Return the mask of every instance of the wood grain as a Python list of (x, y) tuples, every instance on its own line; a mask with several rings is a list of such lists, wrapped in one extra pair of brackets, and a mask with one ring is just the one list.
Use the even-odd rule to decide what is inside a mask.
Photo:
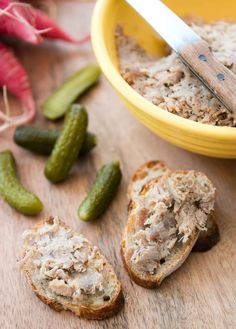
[(230, 112), (236, 117), (236, 91), (235, 87), (236, 83), (236, 77), (234, 73), (227, 68), (214, 57), (208, 45), (205, 41), (201, 40), (191, 44), (183, 47), (180, 52), (182, 59), (195, 75), (196, 73), (199, 78), (205, 84)]
[[(129, 113), (113, 90), (103, 78), (100, 84), (81, 100), (88, 110), (90, 118), (89, 129), (99, 136), (99, 146), (88, 156), (76, 164), (69, 179), (64, 183), (56, 186), (49, 183), (44, 177), (43, 173), (45, 158), (33, 155), (26, 151), (15, 146), (12, 140), (12, 132), (8, 132), (0, 136), (0, 150), (11, 149), (16, 157), (20, 176), (24, 184), (39, 195), (45, 206), (44, 212), (36, 218), (28, 218), (18, 214), (0, 199), (0, 276), (1, 280), (0, 291), (1, 300), (0, 315), (0, 329), (7, 329), (55, 329), (105, 329), (109, 328), (126, 329), (146, 328), (151, 329), (216, 329), (236, 328), (236, 201), (236, 161), (232, 161), (213, 159), (189, 153), (167, 143), (150, 132)], [(159, 289), (147, 290), (136, 285), (131, 281), (123, 266), (120, 254), (120, 240), (126, 221), (126, 193), (128, 181), (135, 169), (143, 163), (152, 159), (163, 159), (174, 169), (192, 169), (204, 171), (212, 180), (217, 188), (217, 217), (221, 233), (221, 241), (215, 248), (204, 254), (193, 253), (181, 268), (163, 283)], [(85, 234), (94, 244), (98, 245), (113, 265), (116, 272), (122, 283), (125, 296), (125, 307), (116, 317), (103, 321), (88, 321), (80, 319), (68, 312), (57, 313), (45, 305), (33, 294), (20, 270), (17, 261), (21, 254), (21, 236), (22, 232), (43, 217), (47, 217), (49, 214), (58, 215), (75, 229)], [(65, 44), (48, 42), (38, 47), (19, 44), (15, 45), (16, 52), (29, 72), (38, 106), (64, 78), (84, 64), (94, 60), (90, 44), (79, 48)], [(100, 220), (93, 223), (83, 223), (78, 220), (76, 212), (78, 205), (84, 197), (95, 175), (96, 170), (103, 164), (116, 158), (121, 160), (123, 173), (123, 181), (117, 197), (109, 209)], [(78, 1), (60, 1), (54, 13), (62, 26), (75, 35), (82, 35), (88, 32), (90, 17), (93, 6), (92, 2)], [(38, 114), (36, 124), (50, 127), (55, 125), (47, 122)]]

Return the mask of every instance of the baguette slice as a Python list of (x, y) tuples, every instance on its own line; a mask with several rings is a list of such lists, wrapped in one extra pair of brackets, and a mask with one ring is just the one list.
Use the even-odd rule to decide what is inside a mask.
[(41, 222), (32, 229), (25, 231), (23, 235), (24, 241), (23, 249), (24, 251), (24, 257), (22, 261), (22, 267), (33, 290), (38, 297), (45, 303), (57, 311), (68, 310), (72, 311), (78, 316), (89, 319), (103, 319), (117, 313), (123, 304), (123, 296), (120, 283), (117, 278), (111, 266), (103, 255), (82, 235), (72, 231), (68, 226), (57, 218), (50, 217), (48, 220)]
[(192, 250), (194, 252), (204, 252), (208, 251), (214, 247), (220, 240), (220, 233), (218, 225), (215, 219), (215, 217), (212, 213), (208, 218), (206, 226), (206, 230), (200, 232), (198, 239), (195, 244)]
[(191, 171), (176, 171), (168, 172), (164, 175), (151, 180), (140, 191), (137, 198), (131, 200), (128, 213), (128, 222), (123, 237), (121, 248), (123, 259), (128, 272), (133, 280), (138, 284), (147, 288), (153, 288), (159, 286), (164, 279), (166, 277), (179, 268), (188, 256), (198, 238), (200, 230), (204, 230), (209, 215), (213, 209), (215, 197), (215, 189), (209, 179), (202, 173)]
[[(149, 182), (151, 179), (159, 177), (166, 173), (168, 171), (170, 171), (170, 169), (165, 162), (157, 160), (153, 160), (144, 164), (138, 168), (132, 177), (129, 183), (127, 196), (128, 200), (137, 198), (139, 193), (145, 184)], [(220, 238), (220, 233), (218, 225), (213, 214), (208, 217), (206, 226), (206, 230), (200, 231), (199, 236), (192, 250), (194, 252), (205, 252), (211, 249), (219, 242)]]
[(127, 196), (128, 200), (136, 198), (138, 195), (143, 186), (147, 183), (152, 179), (161, 176), (166, 173), (169, 169), (165, 162), (156, 160), (151, 161), (147, 162), (138, 168), (132, 177), (129, 183), (128, 188)]

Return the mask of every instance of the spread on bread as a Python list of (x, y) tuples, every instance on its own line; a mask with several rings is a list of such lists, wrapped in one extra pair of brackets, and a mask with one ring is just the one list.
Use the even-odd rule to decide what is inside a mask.
[[(45, 296), (50, 300), (55, 300), (65, 308), (74, 311), (76, 314), (81, 315), (80, 307), (92, 309), (95, 318), (100, 318), (99, 309), (115, 303), (118, 297), (121, 293), (121, 288), (116, 276), (111, 267), (106, 260), (101, 254), (97, 247), (93, 246), (83, 235), (74, 232), (56, 217), (50, 219), (38, 227), (24, 232), (24, 252), (23, 267), (36, 291), (41, 295)], [(110, 315), (110, 311), (105, 315), (100, 317), (105, 317)], [(114, 312), (116, 311), (116, 307), (114, 307)]]

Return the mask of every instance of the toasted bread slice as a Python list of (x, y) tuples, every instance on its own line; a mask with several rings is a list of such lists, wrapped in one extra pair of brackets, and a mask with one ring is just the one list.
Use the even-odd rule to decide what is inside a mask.
[(209, 215), (213, 209), (215, 197), (215, 189), (210, 181), (204, 174), (193, 171), (167, 171), (166, 175), (150, 180), (140, 191), (137, 198), (130, 201), (128, 217), (128, 223), (125, 230), (121, 246), (124, 263), (132, 279), (138, 284), (145, 287), (150, 288), (156, 287), (160, 285), (163, 279), (180, 267), (191, 251), (199, 235), (200, 230), (204, 230)]
[[(157, 160), (153, 160), (144, 164), (138, 168), (132, 177), (129, 183), (128, 188), (128, 192), (127, 194), (128, 200), (136, 198), (143, 187), (147, 183), (154, 178), (160, 177), (168, 171), (170, 171), (170, 169), (165, 162)], [(213, 214), (209, 216), (206, 226), (206, 230), (199, 232), (199, 236), (192, 250), (192, 251), (197, 252), (205, 252), (209, 250), (218, 243), (220, 239), (220, 235), (219, 228), (215, 219), (215, 217)]]
[(166, 173), (169, 169), (165, 162), (156, 160), (154, 160), (148, 162), (144, 164), (136, 170), (130, 181), (128, 186), (128, 190), (127, 194), (128, 200), (135, 198), (138, 194), (144, 185), (150, 181), (152, 179), (161, 176)]
[(117, 278), (111, 266), (106, 259), (100, 252), (97, 247), (95, 247), (82, 235), (72, 231), (69, 227), (57, 218), (52, 218), (41, 222), (32, 229), (24, 232), (24, 243), (23, 247), (24, 253), (24, 257), (22, 261), (22, 267), (33, 290), (40, 299), (54, 309), (58, 311), (69, 310), (73, 312), (78, 316), (90, 319), (103, 319), (112, 315), (118, 312), (123, 303), (123, 297), (120, 283)]
[(220, 240), (220, 233), (219, 228), (215, 219), (214, 213), (208, 217), (208, 218), (206, 226), (206, 230), (200, 232), (199, 236), (192, 250), (194, 252), (204, 252), (208, 251), (214, 247)]

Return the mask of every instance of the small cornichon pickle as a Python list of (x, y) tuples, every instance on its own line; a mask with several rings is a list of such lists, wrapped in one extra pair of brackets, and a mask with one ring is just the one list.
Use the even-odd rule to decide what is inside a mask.
[[(14, 135), (14, 140), (16, 144), (26, 149), (39, 154), (46, 155), (50, 155), (57, 140), (60, 134), (60, 130), (55, 129), (51, 129), (39, 128), (28, 126), (23, 126), (16, 128)], [(97, 144), (97, 139), (95, 135), (87, 131), (79, 154), (79, 155), (83, 155), (87, 153), (93, 149)]]
[(45, 176), (51, 181), (55, 183), (62, 181), (66, 178), (79, 153), (83, 143), (85, 136), (87, 126), (88, 122), (88, 117), (86, 112), (82, 106), (78, 104), (74, 104), (68, 112), (65, 118), (61, 133), (46, 164), (45, 171)]
[(56, 141), (60, 134), (60, 131), (55, 129), (44, 129), (36, 128), (28, 126), (23, 126), (16, 128), (14, 135), (14, 140), (16, 144), (20, 146), (33, 152), (38, 153), (44, 155), (50, 155), (54, 146)]
[(87, 196), (81, 204), (78, 210), (78, 215), (81, 220), (86, 221), (90, 221), (95, 219), (99, 217), (107, 208), (111, 202), (116, 193), (120, 183), (122, 177), (122, 173), (121, 173), (119, 161), (115, 161), (111, 163), (106, 165), (105, 165), (100, 169), (98, 173), (95, 181), (90, 191)]
[(23, 187), (18, 178), (16, 172), (16, 165), (15, 160), (11, 152), (7, 150), (0, 153), (0, 193), (3, 198), (8, 204), (19, 212), (26, 215), (35, 215), (41, 212), (43, 208), (43, 206), (39, 198), (32, 193), (28, 191)]
[(92, 133), (88, 132), (86, 132), (84, 141), (80, 150), (79, 155), (82, 156), (86, 154), (92, 150), (93, 148), (97, 146), (98, 140), (96, 135)]
[(44, 116), (49, 119), (55, 120), (65, 115), (65, 114), (69, 109), (72, 103), (88, 89), (97, 82), (100, 76), (100, 69), (97, 65), (93, 64), (89, 64), (84, 67), (67, 79), (65, 81), (45, 102), (42, 107)]

